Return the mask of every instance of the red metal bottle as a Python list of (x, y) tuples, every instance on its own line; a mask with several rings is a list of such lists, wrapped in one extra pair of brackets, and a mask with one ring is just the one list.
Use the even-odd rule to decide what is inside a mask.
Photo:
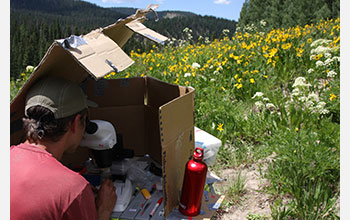
[(202, 161), (203, 157), (203, 149), (198, 147), (197, 147), (194, 152), (192, 159), (188, 161), (186, 165), (185, 172), (182, 189), (182, 193), (179, 206), (179, 211), (183, 214), (187, 216), (195, 216), (199, 214), (201, 205), (202, 197), (204, 189), (207, 171), (207, 165)]

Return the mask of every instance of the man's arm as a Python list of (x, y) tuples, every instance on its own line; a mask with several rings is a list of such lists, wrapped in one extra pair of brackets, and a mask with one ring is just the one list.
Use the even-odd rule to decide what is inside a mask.
[(100, 188), (97, 194), (96, 200), (96, 204), (94, 194), (92, 190), (91, 185), (87, 185), (78, 197), (74, 200), (66, 211), (63, 216), (63, 220), (89, 220), (93, 219), (102, 220), (109, 220), (117, 199), (116, 190), (111, 180), (107, 179), (106, 181), (102, 183)]
[(107, 179), (102, 183), (97, 195), (96, 201), (96, 205), (98, 220), (109, 220), (117, 199), (116, 190), (112, 181), (108, 179)]

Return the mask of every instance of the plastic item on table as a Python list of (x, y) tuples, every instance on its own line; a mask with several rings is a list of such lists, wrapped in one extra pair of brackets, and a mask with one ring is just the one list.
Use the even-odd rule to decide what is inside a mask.
[(203, 148), (204, 152), (204, 155), (203, 160), (208, 166), (213, 165), (216, 159), (216, 156), (222, 144), (222, 141), (214, 136), (200, 129), (201, 128), (194, 127), (195, 132), (194, 130), (195, 136), (194, 134), (195, 142), (195, 148), (198, 147)]
[(113, 210), (115, 212), (123, 212), (126, 208), (130, 202), (132, 196), (133, 190), (133, 186), (130, 180), (126, 178), (125, 182), (118, 181), (118, 180), (114, 182), (114, 186), (116, 187), (117, 200), (115, 206)]

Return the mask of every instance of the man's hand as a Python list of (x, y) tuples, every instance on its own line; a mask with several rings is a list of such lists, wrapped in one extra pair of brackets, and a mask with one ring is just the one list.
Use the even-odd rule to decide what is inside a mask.
[(101, 186), (97, 194), (96, 202), (96, 206), (97, 210), (98, 220), (109, 220), (111, 214), (116, 202), (117, 198), (116, 194), (116, 190), (114, 186), (112, 181), (110, 179), (106, 179), (101, 185)]

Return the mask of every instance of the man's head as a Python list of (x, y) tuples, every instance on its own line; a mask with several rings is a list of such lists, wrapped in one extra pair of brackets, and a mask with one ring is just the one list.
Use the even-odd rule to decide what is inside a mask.
[(68, 130), (75, 121), (80, 121), (81, 125), (81, 129), (85, 129), (85, 120), (87, 117), (87, 110), (88, 106), (86, 97), (79, 85), (70, 81), (61, 78), (53, 77), (45, 77), (32, 86), (27, 94), (25, 106), (25, 116), (23, 119), (23, 126), (28, 142), (37, 143), (44, 140), (46, 141), (57, 142)]

